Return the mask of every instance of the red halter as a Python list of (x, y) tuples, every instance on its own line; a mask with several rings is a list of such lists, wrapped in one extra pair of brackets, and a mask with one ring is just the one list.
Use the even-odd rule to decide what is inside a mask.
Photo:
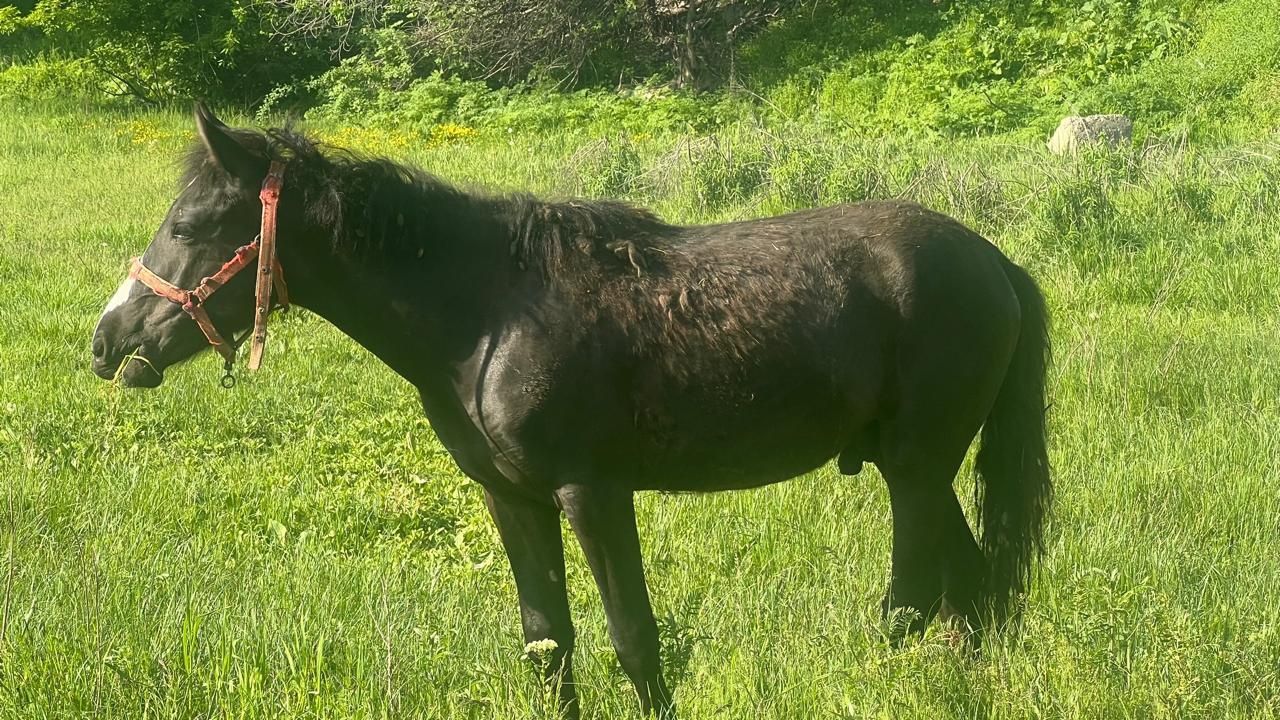
[(165, 280), (143, 265), (141, 258), (133, 258), (129, 276), (141, 282), (158, 295), (178, 304), (197, 324), (213, 348), (224, 358), (226, 373), (222, 380), (223, 387), (235, 385), (231, 371), (240, 342), (228, 343), (217, 330), (203, 306), (210, 296), (257, 258), (258, 266), (255, 288), (255, 309), (249, 360), (247, 366), (251, 371), (260, 368), (266, 337), (266, 319), (271, 306), (271, 291), (274, 286), (280, 307), (287, 308), (289, 303), (283, 272), (275, 252), (277, 206), (285, 168), (284, 161), (273, 160), (260, 192), (262, 207), (261, 232), (251, 243), (237, 249), (233, 257), (212, 275), (204, 277), (193, 290), (184, 290)]

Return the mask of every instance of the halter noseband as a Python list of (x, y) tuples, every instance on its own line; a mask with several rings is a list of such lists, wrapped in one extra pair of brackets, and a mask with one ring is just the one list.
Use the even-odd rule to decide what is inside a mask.
[(164, 279), (146, 267), (139, 258), (133, 258), (129, 276), (141, 282), (158, 295), (178, 304), (194, 320), (209, 342), (225, 360), (222, 386), (228, 388), (234, 386), (235, 379), (231, 372), (238, 348), (244, 338), (229, 344), (217, 330), (204, 307), (209, 297), (257, 258), (258, 266), (255, 288), (255, 308), (248, 368), (254, 371), (260, 368), (266, 339), (266, 320), (271, 307), (271, 291), (274, 287), (279, 304), (283, 309), (289, 306), (288, 293), (282, 270), (275, 251), (277, 208), (286, 165), (284, 161), (273, 160), (261, 188), (262, 213), (260, 234), (250, 243), (237, 249), (232, 257), (214, 274), (203, 278), (193, 290), (185, 290)]

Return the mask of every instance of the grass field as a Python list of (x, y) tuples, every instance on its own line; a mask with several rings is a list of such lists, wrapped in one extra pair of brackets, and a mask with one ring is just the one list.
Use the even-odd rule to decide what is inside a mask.
[[(768, 489), (710, 496), (642, 496), (638, 502), (649, 577), (683, 716), (690, 718), (1272, 718), (1280, 716), (1280, 200), (1280, 135), (1246, 145), (1194, 147), (1173, 139), (1109, 155), (1054, 159), (1038, 145), (989, 140), (914, 146), (827, 137), (805, 128), (731, 128), (716, 137), (440, 137), (326, 126), (326, 137), (421, 164), (451, 180), (497, 188), (626, 196), (682, 223), (748, 217), (809, 205), (884, 196), (910, 196), (971, 223), (1041, 279), (1055, 317), (1050, 448), (1058, 485), (1058, 511), (1021, 634), (998, 637), (980, 660), (969, 660), (935, 630), (898, 650), (882, 643), (878, 606), (889, 562), (889, 507), (875, 471), (850, 479), (829, 469)], [(89, 372), (89, 333), (131, 256), (142, 251), (175, 193), (176, 160), (191, 131), (184, 114), (89, 114), (0, 106), (0, 584), (0, 718), (551, 718), (524, 660), (513, 584), (477, 487), (461, 476), (422, 418), (411, 388), (319, 318), (297, 311), (277, 321), (266, 369), (229, 392), (218, 389), (219, 361), (209, 353), (170, 373), (157, 391), (124, 391)], [(605, 632), (603, 614), (582, 556), (569, 539), (569, 586), (579, 632), (577, 667), (588, 717), (639, 716)]]

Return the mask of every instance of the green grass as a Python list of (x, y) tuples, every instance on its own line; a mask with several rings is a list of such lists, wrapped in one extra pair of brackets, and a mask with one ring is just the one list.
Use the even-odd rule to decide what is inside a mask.
[[(953, 650), (937, 629), (897, 650), (883, 644), (877, 604), (889, 570), (889, 511), (885, 490), (874, 470), (849, 479), (829, 468), (768, 489), (710, 496), (641, 495), (639, 509), (649, 575), (683, 714), (689, 718), (1264, 718), (1280, 716), (1280, 240), (1280, 137), (1204, 150), (1173, 141), (1114, 154), (1054, 159), (1037, 143), (836, 141), (811, 128), (733, 126), (715, 138), (522, 136), (417, 144), (413, 131), (345, 135), (463, 183), (561, 193), (621, 194), (683, 223), (738, 218), (863, 197), (907, 196), (954, 214), (987, 234), (1042, 281), (1056, 319), (1051, 442), (1060, 503), (1021, 635), (999, 637), (976, 662)], [(316, 316), (295, 312), (276, 322), (266, 369), (229, 392), (218, 389), (219, 361), (209, 353), (172, 372), (158, 391), (124, 391), (89, 373), (89, 333), (130, 257), (143, 249), (173, 196), (178, 153), (190, 132), (185, 115), (82, 115), (0, 107), (0, 541), (0, 718), (127, 717), (188, 718), (549, 718), (524, 660), (513, 584), (477, 487), (460, 475), (421, 416), (410, 387)], [(568, 534), (570, 597), (579, 628), (578, 672), (589, 717), (637, 717), (633, 697), (611, 651), (596, 593), (581, 556)]]

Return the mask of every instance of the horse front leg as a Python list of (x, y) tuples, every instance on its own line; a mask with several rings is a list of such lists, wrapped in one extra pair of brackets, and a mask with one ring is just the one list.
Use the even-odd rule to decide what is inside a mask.
[(567, 598), (559, 510), (552, 504), (541, 504), (485, 491), (486, 505), (496, 525), (511, 565), (518, 592), (525, 645), (549, 640), (554, 644), (530, 655), (541, 670), (545, 681), (558, 691), (559, 705), (563, 717), (573, 720), (579, 717), (579, 708), (572, 673), (572, 658), (575, 636)]
[(646, 586), (632, 494), (629, 490), (604, 489), (582, 485), (566, 485), (557, 492), (561, 505), (579, 541), (597, 584), (605, 608), (610, 636), (621, 665), (637, 692), (642, 712), (647, 715), (654, 714), (663, 720), (675, 720), (674, 700), (662, 676), (659, 635)]

